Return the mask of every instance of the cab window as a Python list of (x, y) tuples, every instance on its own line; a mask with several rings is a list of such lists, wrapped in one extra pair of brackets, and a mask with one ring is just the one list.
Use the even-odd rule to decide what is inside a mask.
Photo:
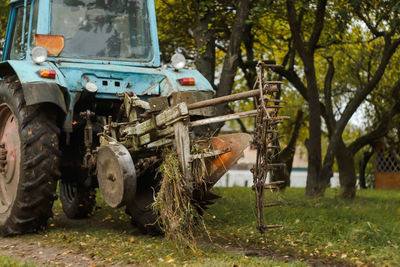
[[(29, 29), (30, 5), (28, 5), (27, 8), (27, 16), (25, 25), (23, 25), (24, 11), (24, 7), (22, 6), (16, 9), (16, 16), (14, 21), (14, 28), (11, 46), (9, 57), (11, 59), (20, 59), (24, 58), (26, 53), (28, 40)], [(25, 33), (23, 37), (23, 28), (25, 28)]]

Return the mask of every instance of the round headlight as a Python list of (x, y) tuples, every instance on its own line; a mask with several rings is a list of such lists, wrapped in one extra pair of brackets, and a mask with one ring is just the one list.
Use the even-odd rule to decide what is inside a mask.
[(92, 93), (93, 93), (97, 92), (98, 88), (98, 87), (95, 83), (89, 82), (87, 84), (86, 82), (85, 89), (87, 90)]
[(31, 57), (33, 61), (37, 64), (38, 64), (42, 63), (46, 61), (48, 57), (48, 52), (44, 47), (38, 46), (36, 47), (34, 47), (31, 51)]
[(177, 53), (173, 55), (171, 59), (171, 63), (174, 68), (178, 70), (184, 68), (186, 63), (186, 59), (185, 58), (182, 54)]

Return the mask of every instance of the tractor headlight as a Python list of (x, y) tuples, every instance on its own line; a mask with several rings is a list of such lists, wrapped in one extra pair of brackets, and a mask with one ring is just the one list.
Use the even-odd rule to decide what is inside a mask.
[(36, 47), (34, 47), (31, 51), (31, 57), (33, 61), (37, 64), (38, 64), (42, 63), (46, 61), (48, 57), (48, 52), (44, 47), (38, 46)]
[(98, 91), (98, 87), (95, 83), (89, 82), (87, 82), (85, 86), (85, 89), (91, 93), (96, 93)]
[(185, 58), (182, 54), (177, 53), (172, 56), (171, 61), (172, 66), (177, 70), (184, 68), (186, 63), (186, 59)]

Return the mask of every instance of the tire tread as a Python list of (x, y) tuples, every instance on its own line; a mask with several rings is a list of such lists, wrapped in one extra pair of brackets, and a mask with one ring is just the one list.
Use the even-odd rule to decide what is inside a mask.
[(9, 215), (0, 227), (0, 233), (4, 236), (8, 236), (40, 231), (46, 228), (49, 217), (53, 215), (52, 210), (53, 203), (56, 198), (56, 185), (61, 173), (58, 170), (59, 160), (61, 153), (58, 149), (58, 135), (60, 131), (55, 123), (56, 119), (53, 116), (55, 112), (46, 112), (47, 105), (40, 105), (26, 106), (22, 88), (17, 76), (9, 76), (0, 82), (0, 90), (4, 91), (8, 89), (8, 95), (12, 97), (15, 109), (13, 114), (18, 118), (21, 143), (21, 162), (25, 161), (20, 170), (20, 178), (16, 197), (13, 204), (10, 206)]

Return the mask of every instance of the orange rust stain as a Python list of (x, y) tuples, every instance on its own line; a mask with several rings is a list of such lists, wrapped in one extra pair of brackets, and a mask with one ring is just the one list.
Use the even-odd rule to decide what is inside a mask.
[(50, 35), (35, 34), (34, 38), (36, 47), (37, 46), (41, 46), (45, 48), (48, 52), (49, 56), (57, 56), (61, 53), (64, 48), (64, 36)]

